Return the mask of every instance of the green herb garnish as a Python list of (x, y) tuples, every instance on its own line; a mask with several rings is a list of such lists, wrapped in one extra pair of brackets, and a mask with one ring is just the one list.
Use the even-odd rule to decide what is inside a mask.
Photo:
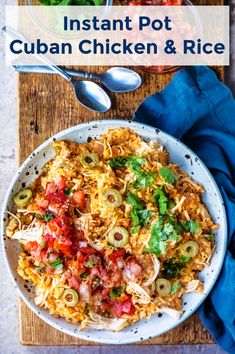
[(169, 259), (169, 260), (164, 261), (163, 266), (163, 274), (166, 279), (170, 279), (174, 278), (179, 274), (180, 270), (184, 268), (185, 266), (182, 264), (177, 262), (173, 259)]
[(80, 274), (80, 278), (84, 279), (82, 278), (86, 278), (90, 275), (86, 272), (82, 272), (84, 273)]
[(59, 257), (57, 257), (54, 261), (50, 263), (50, 266), (55, 269), (57, 270), (61, 270), (63, 267), (63, 260)]
[(177, 177), (168, 167), (164, 166), (160, 169), (159, 173), (160, 177), (165, 181), (163, 182), (170, 184), (174, 184), (177, 179)]
[(162, 254), (164, 255), (166, 252), (167, 240), (172, 240), (178, 242), (183, 238), (178, 234), (174, 224), (167, 222), (164, 225), (164, 220), (162, 215), (159, 215), (158, 222), (152, 226), (151, 230), (151, 234), (149, 243), (149, 247), (144, 250), (146, 252), (153, 253), (159, 256)]
[(110, 167), (115, 168), (121, 168), (125, 167), (126, 168), (130, 167), (135, 171), (140, 171), (141, 165), (147, 162), (146, 161), (146, 160), (138, 156), (130, 155), (127, 157), (120, 157), (112, 158), (109, 162)]
[(181, 223), (181, 224), (184, 229), (185, 230), (190, 232), (191, 233), (198, 233), (202, 230), (201, 229), (200, 225), (198, 221), (188, 220)]
[(178, 260), (182, 263), (188, 263), (191, 259), (191, 257), (182, 257)]
[(176, 293), (178, 290), (179, 289), (181, 288), (181, 284), (178, 282), (175, 283), (171, 285), (171, 290), (170, 294), (172, 295)]
[(93, 267), (95, 264), (95, 262), (91, 260), (90, 260), (86, 263), (86, 267)]
[(45, 220), (47, 222), (51, 221), (53, 218), (54, 217), (52, 213), (48, 212), (49, 213), (44, 214), (46, 215), (36, 214), (36, 218), (40, 220)]
[(133, 226), (131, 229), (131, 233), (134, 234), (138, 232), (141, 227), (142, 226), (146, 226), (150, 217), (154, 214), (150, 211), (146, 209), (142, 210), (132, 210), (131, 214), (130, 212), (130, 217), (132, 218), (132, 222)]
[(89, 313), (89, 309), (88, 304), (85, 304), (84, 308), (84, 312), (87, 316)]
[(114, 288), (110, 291), (109, 295), (111, 298), (115, 298), (120, 297), (124, 290), (124, 288), (125, 287), (119, 286), (115, 288)]
[(161, 186), (154, 191), (153, 196), (153, 200), (154, 204), (158, 207), (159, 212), (161, 215), (168, 214), (168, 210), (172, 209), (174, 207), (175, 203), (174, 201), (168, 198), (165, 194), (162, 186)]
[(130, 216), (132, 220), (133, 227), (131, 229), (131, 233), (133, 233), (133, 234), (138, 232), (141, 226), (146, 226), (149, 219), (153, 214), (153, 212), (149, 211), (146, 209), (144, 209), (144, 204), (136, 194), (129, 192), (127, 196), (126, 202), (132, 206), (132, 210), (130, 214)]
[(143, 203), (137, 195), (133, 193), (129, 192), (127, 194), (126, 202), (131, 205), (133, 209), (140, 210), (144, 208), (144, 204)]
[(154, 182), (156, 174), (153, 172), (152, 172), (139, 171), (135, 173), (136, 178), (133, 184), (133, 186), (136, 188), (143, 188), (150, 187)]
[(206, 235), (205, 238), (210, 241), (215, 239), (216, 237), (217, 236), (213, 233), (210, 233)]
[(69, 196), (76, 191), (74, 190), (76, 189), (71, 188), (70, 189), (66, 189), (64, 190), (64, 194), (68, 195)]

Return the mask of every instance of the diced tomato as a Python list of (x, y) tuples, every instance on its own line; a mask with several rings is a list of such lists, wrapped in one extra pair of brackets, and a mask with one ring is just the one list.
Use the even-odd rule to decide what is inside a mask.
[(52, 182), (48, 182), (46, 185), (46, 195), (53, 193), (55, 193), (57, 191), (57, 187), (56, 184)]
[(63, 234), (62, 228), (62, 224), (60, 220), (57, 218), (52, 219), (48, 224), (47, 224), (49, 228), (52, 233), (56, 233), (56, 236), (62, 236)]
[(79, 275), (85, 271), (85, 268), (83, 263), (75, 259), (71, 259), (65, 263), (67, 264), (66, 265), (68, 269), (70, 269), (73, 274), (78, 275)]
[(54, 245), (54, 249), (60, 251), (65, 255), (70, 258), (73, 258), (73, 255), (70, 248), (70, 245), (67, 245), (63, 243), (61, 243), (56, 239), (55, 238)]
[(84, 247), (80, 248), (80, 251), (86, 254), (91, 255), (96, 253), (96, 250), (94, 248), (87, 246), (89, 247)]
[(63, 224), (62, 227), (63, 234), (66, 236), (70, 236), (73, 232), (73, 230), (71, 226), (66, 224)]
[(24, 245), (24, 249), (29, 253), (36, 251), (38, 249), (39, 245), (36, 241), (31, 241), (29, 242)]
[(125, 253), (125, 250), (123, 249), (119, 249), (119, 250), (112, 252), (113, 253), (109, 255), (109, 259), (113, 262), (117, 262), (115, 261), (120, 257), (124, 257)]
[(103, 300), (107, 299), (108, 295), (109, 295), (110, 289), (103, 289), (101, 292), (100, 296), (101, 300)]
[(75, 192), (74, 192), (71, 198), (72, 201), (79, 210), (83, 210), (85, 206), (85, 193), (83, 191), (79, 191), (79, 190)]
[(114, 305), (114, 311), (115, 315), (117, 318), (121, 317), (123, 313), (122, 308), (122, 303), (116, 302)]
[(114, 312), (116, 316), (118, 318), (122, 316), (122, 314), (130, 314), (130, 315), (134, 313), (134, 307), (132, 303), (131, 299), (128, 299), (122, 302), (116, 302), (114, 305)]
[(78, 260), (79, 265), (83, 265), (85, 263), (86, 257), (81, 251), (78, 251), (76, 254), (77, 262)]
[(98, 267), (96, 266), (92, 267), (89, 269), (89, 271), (90, 275), (95, 276), (100, 276), (100, 272)]
[(44, 241), (46, 241), (49, 248), (53, 248), (54, 246), (54, 239), (51, 234), (47, 233), (44, 237)]
[(67, 200), (67, 198), (63, 191), (59, 190), (58, 191), (54, 193), (50, 193), (47, 195), (47, 199), (50, 201), (52, 201), (56, 203), (64, 204)]
[(45, 199), (37, 199), (36, 202), (37, 206), (43, 209), (44, 209), (48, 208), (49, 205), (49, 201)]
[(72, 277), (68, 279), (68, 282), (70, 287), (75, 289), (78, 290), (79, 288), (79, 283), (75, 276), (72, 276)]
[(111, 304), (108, 302), (104, 302), (100, 305), (100, 309), (101, 313), (103, 313), (107, 311), (110, 311), (111, 309)]
[(46, 196), (48, 200), (53, 202), (63, 204), (66, 202), (67, 198), (68, 197), (64, 194), (63, 190), (61, 190), (59, 186), (52, 182), (48, 182), (46, 186)]
[(56, 178), (55, 183), (59, 190), (64, 190), (66, 187), (66, 181), (67, 181), (66, 177), (62, 176), (60, 176)]

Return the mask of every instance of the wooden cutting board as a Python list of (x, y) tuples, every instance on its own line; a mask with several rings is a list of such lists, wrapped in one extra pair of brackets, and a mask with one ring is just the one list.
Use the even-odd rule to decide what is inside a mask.
[[(112, 108), (109, 112), (100, 114), (87, 110), (76, 102), (73, 92), (69, 84), (62, 78), (53, 75), (31, 74), (19, 74), (18, 87), (19, 105), (18, 109), (19, 119), (18, 129), (19, 145), (19, 150), (18, 155), (20, 164), (37, 147), (48, 138), (59, 131), (80, 123), (91, 120), (102, 119), (113, 119), (118, 118), (127, 119), (131, 118), (138, 105), (148, 96), (163, 89), (172, 78), (172, 74), (162, 75), (154, 75), (146, 74), (137, 69), (142, 77), (143, 83), (139, 89), (133, 92), (126, 94), (113, 94), (109, 93), (112, 101)], [(20, 304), (20, 340), (23, 345), (94, 345), (94, 343), (83, 341), (64, 334), (48, 325), (41, 320), (29, 309), (21, 299)], [(165, 334), (147, 341), (143, 341), (137, 344), (204, 344), (213, 343), (213, 339), (200, 323), (198, 316), (194, 315), (175, 329)], [(224, 0), (198, 0), (197, 5), (222, 5)], [(96, 71), (101, 72), (109, 68), (107, 67), (84, 67), (79, 69), (94, 72)], [(223, 67), (217, 67), (216, 70), (220, 78), (223, 80)], [(23, 0), (19, 0), (19, 4), (23, 4)]]

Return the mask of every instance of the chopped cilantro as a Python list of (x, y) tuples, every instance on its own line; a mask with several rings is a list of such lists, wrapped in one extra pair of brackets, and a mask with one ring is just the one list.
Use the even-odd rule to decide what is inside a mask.
[(181, 269), (185, 267), (183, 264), (177, 262), (173, 259), (169, 259), (169, 260), (164, 261), (163, 267), (163, 274), (166, 279), (171, 279), (176, 277), (179, 273)]
[(188, 220), (181, 223), (182, 226), (185, 230), (190, 232), (191, 233), (198, 233), (202, 230), (201, 229), (200, 225), (198, 221)]
[(182, 263), (188, 263), (191, 259), (191, 257), (182, 257), (178, 260)]
[(124, 287), (120, 286), (119, 286), (115, 288), (114, 288), (110, 291), (109, 295), (111, 298), (115, 298), (120, 297), (123, 291), (124, 291)]
[(153, 212), (149, 211), (146, 209), (144, 209), (144, 205), (142, 201), (140, 200), (138, 196), (133, 193), (129, 192), (127, 196), (126, 202), (132, 206), (132, 210), (130, 214), (130, 216), (132, 220), (133, 227), (131, 229), (131, 233), (133, 233), (133, 234), (138, 232), (141, 226), (146, 226), (149, 219), (153, 214)]
[(40, 220), (45, 220), (47, 222), (51, 221), (53, 218), (53, 214), (49, 212), (48, 213), (44, 214), (46, 215), (36, 214), (36, 218)]
[(177, 242), (179, 242), (182, 238), (178, 233), (174, 223), (166, 222), (164, 225), (164, 220), (162, 215), (159, 215), (158, 222), (152, 226), (151, 230), (151, 234), (149, 243), (149, 247), (145, 249), (145, 252), (155, 253), (158, 257), (162, 254), (164, 255), (166, 252), (167, 240), (173, 240)]
[(90, 260), (86, 263), (86, 267), (93, 267), (95, 264), (95, 262), (91, 260)]
[(64, 194), (68, 195), (68, 196), (75, 192), (75, 189), (71, 188), (70, 189), (66, 189), (64, 190)]
[(133, 193), (129, 192), (127, 194), (126, 202), (132, 206), (134, 208), (132, 209), (140, 210), (144, 208), (144, 204), (143, 203), (137, 195)]
[(175, 202), (167, 197), (164, 192), (163, 187), (161, 186), (156, 189), (153, 194), (153, 200), (154, 204), (158, 207), (159, 213), (162, 215), (168, 214), (168, 210), (172, 209), (175, 205)]
[(141, 165), (142, 165), (146, 163), (146, 159), (142, 158), (142, 157), (130, 155), (127, 160), (126, 167), (130, 167), (134, 170), (132, 171), (138, 172), (140, 171)]
[(212, 233), (210, 233), (205, 236), (207, 240), (209, 240), (210, 241), (215, 239), (216, 237), (216, 235)]
[(82, 272), (84, 273), (80, 274), (80, 278), (87, 278), (89, 274), (86, 272)]
[(136, 176), (135, 180), (133, 184), (134, 187), (139, 188), (144, 188), (149, 187), (154, 183), (155, 177), (156, 174), (152, 172), (138, 171), (140, 172), (136, 172), (135, 176)]
[(177, 179), (177, 177), (168, 167), (164, 166), (160, 169), (159, 173), (160, 177), (165, 181), (163, 182), (170, 184), (174, 184)]
[(135, 210), (134, 208), (130, 214), (132, 221), (133, 226), (131, 230), (132, 235), (133, 234), (138, 232), (141, 226), (146, 226), (149, 219), (153, 214), (154, 213), (146, 209), (142, 210)]
[(149, 242), (149, 247), (144, 249), (145, 252), (148, 252), (156, 254), (158, 256), (159, 256), (166, 253), (166, 243), (167, 235), (162, 231), (163, 225), (163, 220), (161, 216), (159, 216), (158, 222), (152, 226), (151, 230), (151, 234)]
[(135, 188), (145, 188), (152, 185), (154, 182), (155, 177), (155, 173), (151, 172), (141, 171), (141, 166), (146, 163), (146, 159), (142, 158), (143, 157), (132, 155), (130, 155), (126, 157), (120, 157), (114, 158), (109, 161), (109, 165), (113, 168), (120, 168), (124, 167), (126, 168), (130, 167), (135, 173), (135, 180), (133, 184)]
[(165, 194), (163, 190), (163, 187), (159, 187), (154, 191), (153, 198), (153, 202), (155, 203), (159, 210), (159, 213), (162, 215), (167, 213), (167, 209), (168, 199)]
[(55, 269), (57, 270), (61, 270), (63, 267), (63, 260), (59, 257), (57, 257), (54, 261), (50, 263), (50, 266)]
[(176, 293), (178, 290), (179, 289), (181, 288), (181, 284), (178, 282), (175, 283), (171, 285), (171, 290), (170, 294), (172, 295)]
[(126, 167), (126, 168), (130, 167), (135, 171), (140, 171), (141, 165), (145, 163), (146, 161), (145, 159), (138, 156), (130, 155), (126, 157), (120, 157), (112, 158), (109, 162), (110, 167), (115, 168), (119, 168)]
[(89, 313), (89, 309), (88, 304), (85, 304), (84, 308), (84, 312), (87, 316)]
[(109, 162), (110, 167), (113, 168), (119, 168), (126, 167), (127, 157), (115, 157), (117, 158), (112, 158)]

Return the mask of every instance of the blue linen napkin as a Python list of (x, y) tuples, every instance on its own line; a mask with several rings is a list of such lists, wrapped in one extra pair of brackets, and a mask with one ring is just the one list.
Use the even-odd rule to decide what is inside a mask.
[(224, 264), (218, 280), (212, 291), (198, 311), (201, 321), (225, 351), (235, 354), (235, 102), (229, 89), (221, 82), (217, 78), (214, 72), (206, 67), (190, 67), (177, 72), (173, 79), (162, 91), (146, 99), (139, 107), (135, 113), (134, 120), (154, 126), (180, 139), (194, 151), (204, 162), (210, 170), (217, 182), (225, 202), (228, 222), (228, 247)]

